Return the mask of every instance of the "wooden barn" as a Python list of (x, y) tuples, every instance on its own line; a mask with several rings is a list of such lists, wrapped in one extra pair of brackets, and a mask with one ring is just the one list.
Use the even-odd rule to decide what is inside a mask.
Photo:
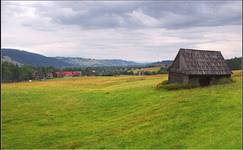
[(178, 82), (187, 83), (196, 83), (201, 85), (202, 86), (209, 85), (212, 80), (216, 80), (223, 77), (230, 77), (231, 75), (231, 71), (225, 62), (223, 57), (220, 51), (197, 50), (195, 49), (183, 49), (181, 48), (172, 64), (169, 68), (169, 79), (168, 79), (170, 83)]

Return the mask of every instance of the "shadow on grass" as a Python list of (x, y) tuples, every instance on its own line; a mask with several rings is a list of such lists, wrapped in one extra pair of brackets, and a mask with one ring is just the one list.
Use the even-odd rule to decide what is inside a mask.
[(200, 86), (200, 84), (194, 83), (169, 83), (168, 80), (166, 80), (156, 85), (156, 89), (157, 89), (160, 90), (158, 89), (174, 90), (187, 89), (191, 89), (200, 87), (200, 88), (204, 87), (205, 88), (213, 85), (228, 84), (235, 82), (232, 78), (220, 78), (222, 79), (213, 80), (209, 83), (211, 84), (207, 86)]

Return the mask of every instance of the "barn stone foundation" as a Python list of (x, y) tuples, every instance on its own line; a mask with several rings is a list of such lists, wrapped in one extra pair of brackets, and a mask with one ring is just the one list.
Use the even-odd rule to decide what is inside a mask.
[(229, 75), (189, 75), (189, 83), (190, 83), (202, 86), (206, 86), (212, 83), (213, 81), (218, 80), (222, 78), (228, 78), (231, 76)]
[(206, 86), (210, 84), (212, 81), (217, 80), (221, 78), (228, 78), (231, 76), (229, 75), (186, 75), (181, 73), (169, 72), (169, 83), (190, 83), (194, 85)]

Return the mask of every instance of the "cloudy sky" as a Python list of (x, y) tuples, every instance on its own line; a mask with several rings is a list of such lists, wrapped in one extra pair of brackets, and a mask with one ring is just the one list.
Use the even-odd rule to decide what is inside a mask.
[(15, 1), (6, 1), (1, 4), (2, 39), (1, 43), (3, 48), (15, 48), (50, 56), (63, 56), (80, 57), (104, 59), (122, 59), (143, 62), (156, 61), (174, 58), (179, 48), (190, 48), (216, 50), (221, 50), (225, 58), (231, 58), (235, 56), (242, 56), (242, 47), (241, 43), (242, 39), (242, 6), (241, 1), (199, 1), (195, 2), (185, 1), (156, 1), (152, 2), (146, 1), (98, 1), (74, 1), (70, 2), (60, 1), (44, 1), (40, 2), (28, 1), (19, 2)]

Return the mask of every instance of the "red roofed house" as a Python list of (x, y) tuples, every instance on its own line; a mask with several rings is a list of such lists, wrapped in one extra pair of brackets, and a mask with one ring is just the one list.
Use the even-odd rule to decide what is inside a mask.
[(70, 72), (66, 71), (62, 73), (64, 74), (62, 75), (67, 76), (73, 76), (73, 74), (70, 70)]
[(74, 75), (72, 76), (80, 76), (81, 74), (81, 72), (75, 71), (71, 73)]
[(67, 71), (62, 73), (64, 74), (62, 75), (67, 76), (80, 76), (81, 74), (81, 72), (77, 71)]

